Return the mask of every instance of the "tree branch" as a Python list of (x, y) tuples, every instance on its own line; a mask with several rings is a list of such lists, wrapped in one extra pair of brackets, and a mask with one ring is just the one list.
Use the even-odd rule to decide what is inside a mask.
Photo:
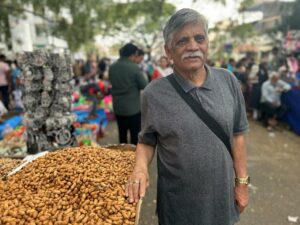
[(9, 10), (23, 12), (27, 12), (34, 15), (39, 17), (51, 23), (54, 23), (55, 21), (46, 17), (43, 15), (27, 9), (23, 8), (18, 8), (11, 5), (7, 5), (0, 3), (0, 10), (5, 8)]

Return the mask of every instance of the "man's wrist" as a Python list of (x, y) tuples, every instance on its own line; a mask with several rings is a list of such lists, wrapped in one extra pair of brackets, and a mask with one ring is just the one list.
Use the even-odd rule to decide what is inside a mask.
[(249, 185), (250, 183), (250, 177), (248, 176), (244, 176), (246, 177), (236, 177), (235, 180), (235, 184), (238, 185)]
[(135, 167), (133, 171), (133, 172), (138, 173), (142, 173), (147, 174), (148, 173), (148, 169), (147, 166), (142, 166), (144, 167)]

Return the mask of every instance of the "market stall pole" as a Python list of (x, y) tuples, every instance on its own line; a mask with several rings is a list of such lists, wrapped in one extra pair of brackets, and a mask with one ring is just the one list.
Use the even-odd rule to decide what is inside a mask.
[(26, 111), (23, 122), (27, 128), (26, 132), (27, 140), (27, 153), (32, 154), (41, 151), (51, 151), (63, 147), (76, 145), (73, 123), (76, 119), (71, 112), (72, 97), (71, 99), (72, 86), (71, 81), (73, 77), (71, 66), (71, 59), (69, 55), (60, 56), (59, 54), (50, 53), (41, 50), (37, 50), (33, 52), (26, 52), (18, 58), (24, 72), (24, 77), (23, 100)]

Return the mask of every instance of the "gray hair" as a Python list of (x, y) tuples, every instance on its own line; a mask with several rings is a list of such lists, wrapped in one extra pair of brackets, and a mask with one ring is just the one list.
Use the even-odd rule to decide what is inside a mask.
[(193, 9), (185, 8), (178, 11), (174, 14), (171, 17), (168, 21), (163, 31), (164, 40), (166, 45), (170, 47), (174, 34), (180, 30), (185, 26), (189, 24), (197, 23), (201, 24), (204, 30), (206, 37), (208, 36), (208, 25), (207, 21), (203, 15)]
[(272, 79), (274, 77), (279, 77), (280, 79), (280, 75), (279, 72), (275, 71), (271, 71), (273, 70), (269, 71), (268, 70), (269, 77), (268, 75), (269, 79)]

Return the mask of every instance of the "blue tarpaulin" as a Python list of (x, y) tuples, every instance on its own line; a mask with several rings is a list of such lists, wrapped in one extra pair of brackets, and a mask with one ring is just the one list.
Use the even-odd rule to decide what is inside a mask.
[(17, 126), (21, 125), (23, 116), (14, 116), (6, 120), (2, 123), (0, 125), (0, 140), (4, 139), (3, 138), (3, 132), (7, 129), (14, 130)]
[(300, 134), (300, 90), (294, 89), (282, 95), (282, 103), (288, 106), (289, 107), (289, 111), (288, 112), (285, 116), (284, 119), (299, 136)]
[(97, 118), (93, 119), (89, 119), (88, 116), (89, 116), (89, 112), (87, 111), (73, 111), (73, 112), (77, 117), (77, 122), (83, 123), (94, 124), (101, 125), (102, 128), (105, 128), (107, 126), (108, 122), (104, 109), (97, 109), (96, 114), (97, 114)]

